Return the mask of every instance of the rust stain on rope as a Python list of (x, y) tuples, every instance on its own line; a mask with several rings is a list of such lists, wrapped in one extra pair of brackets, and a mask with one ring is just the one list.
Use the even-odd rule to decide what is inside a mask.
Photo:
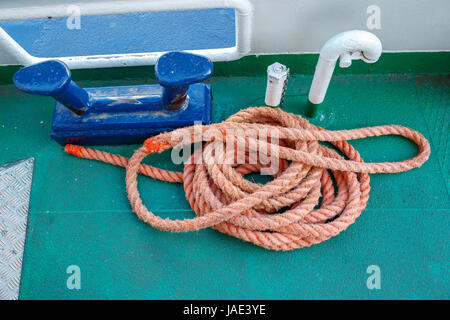
[[(313, 125), (300, 116), (287, 113), (278, 108), (252, 107), (238, 112), (222, 123), (205, 126), (201, 130), (215, 129), (222, 133), (207, 140), (203, 134), (196, 138), (194, 127), (184, 128), (149, 138), (134, 154), (131, 159), (97, 150), (70, 145), (66, 146), (65, 151), (78, 157), (101, 161), (126, 168), (126, 189), (131, 206), (141, 220), (157, 229), (174, 232), (185, 232), (210, 227), (224, 233), (272, 250), (289, 250), (310, 246), (334, 237), (351, 225), (365, 208), (369, 198), (370, 184), (369, 173), (392, 173), (405, 171), (419, 167), (430, 157), (430, 146), (426, 138), (417, 131), (398, 125), (389, 125), (348, 130), (330, 131)], [(280, 162), (279, 171), (274, 174), (274, 180), (262, 185), (248, 181), (242, 176), (252, 172), (260, 172), (264, 167), (262, 163), (252, 164), (221, 164), (214, 162), (214, 156), (209, 152), (213, 143), (228, 143), (225, 133), (226, 129), (255, 129), (259, 135), (232, 135), (234, 145), (250, 145), (270, 149), (272, 143), (258, 138), (262, 131), (277, 131), (279, 138), (276, 154)], [(137, 173), (168, 182), (183, 183), (186, 197), (197, 217), (190, 219), (179, 220), (163, 219), (151, 213), (143, 203), (137, 188)], [(415, 157), (399, 162), (365, 163), (357, 152), (346, 140), (383, 135), (399, 135), (411, 140), (418, 145), (419, 151)], [(194, 142), (205, 142), (204, 146), (193, 154), (186, 163), (183, 172), (169, 171), (142, 164), (142, 160), (151, 153), (159, 153), (179, 145), (186, 134), (192, 137)], [(327, 141), (336, 147), (343, 155), (320, 144), (319, 141)], [(196, 156), (204, 160), (198, 163), (193, 160)], [(247, 161), (251, 150), (246, 148)], [(278, 212), (287, 208), (283, 213)]]

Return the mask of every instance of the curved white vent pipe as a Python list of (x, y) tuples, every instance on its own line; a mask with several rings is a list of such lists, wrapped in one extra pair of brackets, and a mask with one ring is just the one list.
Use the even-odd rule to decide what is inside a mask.
[(373, 34), (367, 31), (355, 30), (339, 33), (327, 41), (321, 50), (309, 94), (309, 101), (314, 104), (319, 104), (323, 102), (329, 84), (338, 58), (340, 58), (339, 65), (342, 69), (351, 66), (351, 60), (360, 59), (368, 63), (373, 63), (377, 61), (381, 55), (382, 51), (381, 41)]

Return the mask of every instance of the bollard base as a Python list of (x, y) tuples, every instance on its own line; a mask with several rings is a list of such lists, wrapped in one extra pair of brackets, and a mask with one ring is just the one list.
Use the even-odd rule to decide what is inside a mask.
[[(136, 100), (130, 101), (129, 87), (111, 87), (115, 92), (114, 96), (109, 90), (111, 88), (90, 88), (85, 90), (99, 96), (99, 90), (104, 91), (104, 97), (118, 97), (114, 100), (108, 101), (99, 101), (97, 105), (93, 105), (84, 115), (77, 115), (60, 103), (56, 103), (53, 119), (51, 137), (62, 145), (70, 144), (85, 145), (105, 145), (136, 144), (141, 143), (150, 136), (182, 127), (194, 125), (195, 123), (210, 124), (211, 120), (211, 106), (212, 97), (210, 84), (192, 84), (188, 90), (189, 102), (185, 107), (178, 110), (169, 110), (161, 106), (160, 99), (160, 86), (141, 86), (139, 90), (144, 90), (146, 102), (140, 100), (140, 93), (136, 93)], [(121, 99), (121, 89), (123, 94), (128, 99)], [(150, 95), (149, 90), (153, 91)]]

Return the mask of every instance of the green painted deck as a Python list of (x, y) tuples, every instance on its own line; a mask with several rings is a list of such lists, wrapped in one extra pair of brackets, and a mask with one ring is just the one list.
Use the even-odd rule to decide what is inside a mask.
[[(21, 299), (292, 299), (316, 298), (373, 299), (400, 298), (413, 299), (450, 298), (449, 269), (450, 254), (449, 249), (449, 110), (450, 54), (422, 55), (421, 59), (411, 53), (412, 58), (423, 62), (414, 70), (395, 69), (395, 62), (405, 59), (387, 55), (384, 64), (371, 66), (369, 71), (356, 69), (357, 74), (338, 74), (333, 78), (324, 105), (336, 119), (326, 127), (333, 129), (345, 129), (384, 124), (400, 124), (418, 130), (430, 140), (432, 152), (430, 159), (420, 169), (398, 174), (371, 176), (371, 192), (367, 208), (352, 226), (336, 237), (313, 247), (287, 252), (272, 252), (212, 230), (177, 234), (158, 231), (141, 222), (131, 211), (125, 192), (124, 169), (97, 162), (75, 158), (63, 152), (63, 148), (49, 137), (54, 103), (52, 99), (27, 95), (16, 90), (7, 80), (13, 68), (1, 68), (0, 87), (0, 163), (31, 157), (36, 158), (20, 295)], [(213, 121), (218, 122), (242, 108), (263, 104), (266, 83), (265, 72), (267, 65), (275, 61), (293, 61), (293, 57), (261, 57), (230, 63), (228, 71), (225, 63), (217, 64), (217, 75), (210, 80), (213, 91)], [(175, 218), (192, 217), (193, 213), (184, 197), (182, 186), (140, 177), (140, 189), (145, 203), (154, 213)], [(396, 136), (351, 141), (366, 161), (398, 161), (413, 156), (417, 150), (412, 143)], [(135, 69), (115, 71), (74, 72), (74, 78), (84, 86), (119, 85), (154, 82), (151, 68)], [(311, 78), (311, 63), (307, 58), (290, 66), (293, 73), (289, 82), (285, 110), (303, 115)], [(81, 269), (81, 290), (69, 290), (66, 286), (68, 265), (78, 265)], [(381, 290), (369, 290), (366, 286), (368, 265), (378, 265), (381, 270)], [(179, 168), (170, 163), (170, 153), (148, 157), (145, 162), (165, 168)], [(129, 157), (138, 146), (99, 147)]]

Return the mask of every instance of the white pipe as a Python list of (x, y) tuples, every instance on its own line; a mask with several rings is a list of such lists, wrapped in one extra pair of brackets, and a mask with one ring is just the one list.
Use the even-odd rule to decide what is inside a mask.
[(106, 1), (78, 2), (68, 1), (64, 4), (56, 4), (28, 6), (21, 6), (20, 3), (17, 7), (9, 8), (1, 8), (0, 17), (0, 21), (15, 20), (24, 20), (46, 18), (49, 16), (55, 18), (68, 16), (67, 9), (69, 5), (74, 5), (79, 6), (82, 16), (110, 15), (115, 14), (166, 11), (191, 10), (200, 9), (229, 8), (234, 8), (242, 15), (248, 15), (252, 13), (253, 7), (249, 0), (123, 0), (121, 1)]
[(315, 104), (319, 104), (323, 102), (327, 90), (338, 58), (340, 59), (339, 67), (344, 68), (351, 66), (351, 60), (360, 59), (368, 63), (373, 63), (377, 61), (381, 55), (382, 51), (381, 41), (373, 34), (367, 31), (355, 30), (339, 33), (327, 41), (321, 50), (318, 62), (315, 71), (309, 94), (309, 101)]
[(17, 43), (4, 29), (0, 27), (0, 48), (2, 48), (3, 52), (7, 56), (6, 59), (10, 59), (14, 64), (27, 65), (39, 62), (38, 58), (32, 56)]

